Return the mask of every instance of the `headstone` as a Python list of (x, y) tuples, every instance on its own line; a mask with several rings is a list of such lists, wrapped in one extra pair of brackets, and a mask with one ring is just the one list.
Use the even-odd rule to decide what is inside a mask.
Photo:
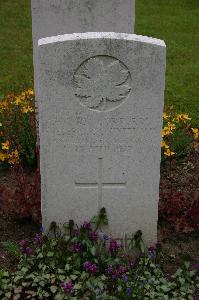
[(135, 0), (32, 0), (32, 11), (33, 33), (33, 38), (37, 40), (44, 37), (68, 33), (85, 32), (117, 32), (132, 33), (134, 32), (135, 10)]
[[(86, 32), (117, 32), (132, 33), (134, 32), (135, 12), (135, 0), (31, 0), (32, 14), (33, 53), (34, 67), (34, 84), (36, 96), (36, 112), (37, 110), (37, 87), (38, 83), (37, 64), (37, 60), (38, 40), (41, 38), (63, 34), (69, 33)], [(37, 143), (39, 146), (39, 141), (37, 138)]]
[(135, 12), (135, 0), (31, 0), (32, 6), (32, 22), (33, 44), (33, 49), (35, 72), (35, 79), (37, 78), (36, 69), (38, 39), (68, 33), (87, 32), (115, 32), (132, 33), (134, 32)]
[(165, 75), (166, 48), (164, 42), (156, 39), (129, 34), (113, 33), (79, 33), (77, 34), (68, 34), (39, 40), (39, 58), (38, 62), (39, 84), (40, 149), (42, 194), (42, 211), (44, 227), (48, 227), (51, 221), (63, 223), (70, 219), (80, 222), (89, 219), (98, 212), (100, 208), (105, 207), (109, 218), (109, 231), (114, 237), (123, 238), (125, 234), (130, 235), (139, 229), (143, 231), (146, 244), (156, 242), (158, 210), (160, 167), (160, 152)]

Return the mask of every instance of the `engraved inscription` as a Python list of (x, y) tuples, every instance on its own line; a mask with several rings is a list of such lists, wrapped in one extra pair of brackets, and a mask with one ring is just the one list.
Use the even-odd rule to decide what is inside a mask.
[(130, 73), (128, 69), (122, 62), (115, 58), (108, 56), (97, 56), (89, 59), (82, 63), (75, 73), (74, 78), (74, 86), (75, 94), (78, 98), (81, 104), (93, 110), (103, 111), (112, 110), (119, 106), (126, 100), (130, 93), (131, 89), (131, 77)]

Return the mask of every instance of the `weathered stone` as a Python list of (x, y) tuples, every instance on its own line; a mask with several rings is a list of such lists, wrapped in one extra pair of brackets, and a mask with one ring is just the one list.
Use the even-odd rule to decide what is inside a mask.
[[(135, 0), (31, 0), (32, 12), (32, 23), (33, 45), (34, 76), (34, 84), (36, 96), (36, 110), (37, 108), (37, 88), (38, 84), (37, 67), (37, 61), (38, 39), (67, 33), (88, 32), (117, 32), (132, 33), (134, 32), (135, 12)], [(39, 140), (37, 142), (39, 146)]]
[(116, 237), (124, 237), (125, 233), (129, 236), (137, 230), (142, 230), (147, 244), (156, 242), (158, 210), (160, 166), (160, 150), (165, 74), (165, 60), (166, 54), (164, 41), (130, 34), (108, 33), (83, 33), (81, 34), (68, 34), (39, 40), (39, 58), (38, 62), (39, 80), (39, 87), (40, 149), (42, 192), (42, 213), (44, 226), (48, 227), (51, 221), (57, 221), (63, 223), (70, 219), (81, 221), (90, 219), (102, 206), (107, 209), (109, 221), (109, 232)]
[[(132, 33), (134, 32), (135, 10), (135, 0), (32, 0), (32, 21), (33, 43), (33, 48), (35, 72), (35, 81), (37, 77), (36, 70), (37, 55), (38, 39), (62, 34), (82, 32), (115, 32)], [(34, 83), (37, 87), (37, 82)]]
[(61, 34), (69, 33), (84, 32), (115, 32), (134, 33), (135, 7), (135, 0), (32, 0), (32, 10), (33, 32), (33, 36), (38, 40), (39, 38)]

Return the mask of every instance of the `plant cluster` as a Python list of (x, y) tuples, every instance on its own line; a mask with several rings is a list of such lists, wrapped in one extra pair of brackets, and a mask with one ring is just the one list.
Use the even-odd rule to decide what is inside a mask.
[[(142, 233), (139, 231), (134, 235), (126, 248), (122, 248), (118, 242), (101, 231), (101, 226), (107, 225), (106, 210), (102, 209), (98, 216), (94, 217), (90, 222), (86, 221), (79, 226), (75, 225), (72, 220), (63, 226), (62, 230), (54, 223), (51, 224), (50, 231), (45, 234), (39, 233), (31, 240), (21, 240), (18, 246), (19, 258), (19, 263), (17, 271), (13, 273), (1, 270), (0, 275), (0, 296), (2, 300), (13, 299), (53, 299), (57, 300), (70, 299), (96, 299), (100, 300), (133, 299), (139, 300), (144, 299), (174, 300), (193, 299), (193, 294), (196, 288), (199, 287), (199, 279), (198, 275), (199, 267), (199, 263), (192, 266), (187, 262), (173, 275), (169, 278), (165, 276), (159, 264), (161, 256), (159, 244), (146, 248), (142, 240)], [(14, 250), (16, 253), (16, 246)]]
[(30, 88), (25, 90), (19, 94), (11, 93), (7, 95), (2, 99), (0, 99), (0, 159), (1, 165), (7, 166), (7, 164), (12, 166), (21, 162), (25, 163), (26, 165), (31, 166), (36, 163), (36, 133), (34, 101), (34, 90)]
[(190, 123), (191, 119), (188, 114), (178, 114), (174, 111), (172, 107), (169, 107), (163, 114), (163, 118), (164, 122), (162, 132), (162, 139), (161, 146), (162, 150), (163, 158), (171, 157), (175, 155), (179, 158), (186, 156), (193, 148), (194, 150), (199, 149), (199, 128), (192, 128)]

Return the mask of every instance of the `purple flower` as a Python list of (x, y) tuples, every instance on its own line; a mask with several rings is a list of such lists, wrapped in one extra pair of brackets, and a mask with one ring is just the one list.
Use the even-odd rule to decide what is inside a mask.
[(75, 254), (76, 253), (80, 252), (81, 248), (81, 244), (77, 242), (74, 242), (72, 246), (72, 250)]
[(116, 240), (111, 239), (110, 242), (109, 247), (109, 251), (112, 253), (118, 252), (117, 251), (120, 247), (118, 244)]
[(26, 244), (26, 240), (21, 240), (19, 243), (21, 247), (24, 247)]
[(150, 246), (148, 249), (148, 254), (150, 259), (155, 259), (156, 257), (156, 247), (154, 246)]
[(112, 274), (113, 270), (112, 265), (109, 265), (105, 270), (106, 273), (108, 274)]
[(22, 254), (26, 254), (30, 256), (34, 255), (33, 254), (33, 252), (32, 248), (28, 247), (20, 247), (20, 253)]
[(126, 291), (128, 296), (130, 296), (132, 292), (132, 288), (128, 287)]
[(102, 232), (99, 233), (99, 238), (103, 241), (107, 241), (109, 239), (108, 235)]
[(89, 233), (89, 235), (90, 239), (94, 241), (96, 241), (98, 238), (98, 234), (96, 232), (92, 231)]
[(120, 266), (117, 268), (117, 273), (119, 274), (123, 274), (127, 271), (126, 267)]
[(149, 252), (153, 252), (156, 251), (156, 247), (154, 246), (150, 246), (148, 249)]
[(91, 229), (91, 223), (86, 221), (84, 221), (84, 222), (81, 226), (81, 228), (87, 229)]
[(24, 247), (20, 247), (20, 249), (19, 249), (21, 254), (25, 254), (26, 250), (26, 248)]
[(26, 244), (26, 240), (22, 240), (19, 242), (20, 248), (20, 253), (22, 254), (26, 254), (30, 256), (33, 255), (33, 251), (32, 248), (28, 247)]
[(33, 251), (32, 248), (28, 247), (26, 249), (26, 254), (30, 255), (29, 256), (33, 255)]
[(65, 293), (71, 293), (72, 289), (73, 291), (74, 286), (72, 282), (70, 280), (69, 282), (63, 283), (61, 285), (62, 290), (63, 289)]
[(36, 234), (34, 238), (33, 239), (34, 243), (37, 245), (41, 245), (43, 243), (43, 239), (41, 235), (40, 234)]
[(192, 268), (198, 271), (199, 271), (199, 263), (197, 263), (193, 265)]
[(25, 254), (26, 252), (26, 240), (22, 240), (19, 242), (20, 248), (20, 252), (21, 254)]
[(125, 274), (122, 275), (122, 280), (125, 282), (129, 281), (128, 280), (128, 276)]
[(97, 272), (97, 268), (96, 264), (93, 263), (88, 261), (83, 264), (83, 265), (86, 270), (92, 273), (96, 273)]

